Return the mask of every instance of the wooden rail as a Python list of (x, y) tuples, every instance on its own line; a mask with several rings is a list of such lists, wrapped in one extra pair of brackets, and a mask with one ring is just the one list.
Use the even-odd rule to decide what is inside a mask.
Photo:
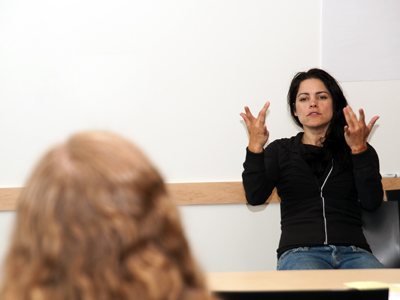
[[(167, 188), (175, 201), (178, 205), (213, 204), (223, 204), (246, 203), (242, 182), (198, 182), (194, 183), (171, 183), (167, 184)], [(22, 188), (0, 188), (0, 211), (15, 210), (18, 198)], [(382, 178), (383, 190), (400, 189), (400, 178)], [(280, 200), (275, 189), (267, 202), (280, 202)]]

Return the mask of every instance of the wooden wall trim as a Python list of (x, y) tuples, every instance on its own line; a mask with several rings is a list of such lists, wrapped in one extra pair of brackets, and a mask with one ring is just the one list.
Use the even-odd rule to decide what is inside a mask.
[(23, 188), (0, 188), (0, 211), (4, 211), (15, 210), (18, 198), (22, 189)]
[[(198, 182), (194, 183), (172, 183), (166, 184), (167, 188), (175, 202), (179, 205), (214, 204), (223, 204), (246, 203), (242, 182)], [(4, 211), (15, 210), (17, 201), (22, 188), (0, 188), (0, 211)], [(382, 178), (383, 190), (400, 189), (400, 178)], [(280, 200), (275, 189), (267, 202), (280, 202)]]
[[(242, 182), (204, 182), (200, 183), (171, 183), (166, 185), (170, 193), (178, 205), (208, 204), (223, 204), (246, 203), (245, 195)], [(267, 202), (279, 202), (280, 200), (275, 189)]]

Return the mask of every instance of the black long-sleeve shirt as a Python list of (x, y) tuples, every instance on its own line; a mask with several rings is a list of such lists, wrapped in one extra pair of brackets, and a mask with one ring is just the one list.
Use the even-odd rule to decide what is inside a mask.
[(340, 158), (334, 158), (328, 163), (320, 181), (317, 178), (300, 152), (301, 140), (303, 133), (299, 133), (294, 138), (277, 140), (268, 145), (263, 153), (258, 154), (247, 151), (242, 177), (248, 203), (252, 205), (259, 205), (265, 203), (275, 186), (281, 199), (281, 237), (278, 250), (278, 258), (284, 252), (292, 248), (328, 245), (347, 246), (353, 245), (371, 251), (362, 231), (361, 208), (368, 210), (376, 210), (383, 200), (383, 193), (379, 168), (379, 160), (375, 150), (368, 143), (368, 149), (361, 153), (351, 156), (352, 164), (342, 164)]

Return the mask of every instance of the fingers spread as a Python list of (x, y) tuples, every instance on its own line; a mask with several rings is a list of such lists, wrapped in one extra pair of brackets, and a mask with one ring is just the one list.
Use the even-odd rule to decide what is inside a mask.
[(246, 114), (249, 118), (253, 118), (253, 116), (249, 108), (249, 107), (246, 106), (245, 109)]
[(351, 128), (353, 127), (355, 122), (357, 122), (357, 117), (354, 113), (350, 106), (346, 106), (343, 110), (346, 121), (349, 127)]
[(246, 125), (250, 123), (250, 121), (245, 113), (241, 113), (240, 115), (243, 119), (245, 121)]
[(263, 108), (263, 109), (267, 110), (269, 107), (270, 106), (270, 102), (266, 102)]
[(351, 134), (350, 133), (347, 125), (345, 126), (344, 127), (344, 131), (345, 135)]
[(263, 114), (261, 115), (266, 115), (266, 111), (267, 111), (270, 105), (269, 101), (268, 103), (267, 101), (261, 110), (259, 114), (259, 115)]
[(365, 125), (365, 115), (363, 109), (359, 109), (359, 113), (360, 117), (359, 118), (360, 122), (363, 122)]
[(368, 125), (366, 125), (365, 118), (365, 114), (363, 109), (359, 109), (359, 119), (352, 110), (350, 106), (348, 106), (343, 109), (343, 111), (347, 124), (344, 128), (344, 133), (346, 142), (351, 149), (353, 153), (359, 153), (361, 149), (366, 149), (367, 140), (372, 128), (379, 117), (377, 116), (372, 118)]
[(374, 126), (376, 122), (379, 118), (379, 116), (374, 116), (376, 117), (373, 117), (367, 126), (368, 126), (370, 130), (371, 130), (373, 126)]
[(240, 115), (244, 120), (248, 128), (249, 132), (254, 130), (252, 128), (256, 129), (256, 130), (265, 132), (267, 130), (263, 130), (264, 125), (265, 127), (266, 112), (270, 105), (270, 103), (266, 102), (256, 118), (253, 116), (248, 106), (244, 106), (245, 113), (240, 113)]

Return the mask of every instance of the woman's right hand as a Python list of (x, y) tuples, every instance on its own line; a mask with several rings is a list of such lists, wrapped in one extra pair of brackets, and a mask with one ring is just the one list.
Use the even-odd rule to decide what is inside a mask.
[(266, 103), (259, 113), (257, 118), (254, 117), (247, 106), (245, 108), (245, 113), (240, 114), (244, 120), (246, 124), (249, 135), (249, 141), (248, 150), (255, 153), (259, 153), (263, 152), (263, 148), (267, 141), (269, 136), (269, 133), (265, 124), (266, 112), (270, 105), (267, 101)]

